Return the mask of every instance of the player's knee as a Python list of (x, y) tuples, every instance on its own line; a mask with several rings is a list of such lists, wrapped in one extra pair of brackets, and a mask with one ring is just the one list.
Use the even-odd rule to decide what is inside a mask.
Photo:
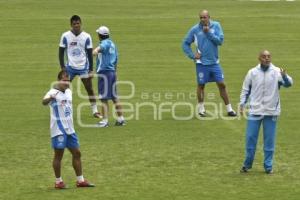
[(112, 99), (113, 103), (116, 105), (118, 105), (120, 103), (119, 99), (115, 98), (116, 99)]
[(100, 99), (100, 100), (103, 104), (107, 104), (108, 102), (108, 100), (106, 99)]
[(218, 86), (220, 90), (222, 90), (226, 89), (226, 87), (225, 83), (218, 83)]
[(87, 93), (91, 96), (92, 95), (94, 95), (92, 87), (87, 87), (86, 89)]
[(81, 157), (81, 153), (78, 149), (77, 151), (73, 152), (73, 154), (72, 154), (74, 159), (80, 159)]
[(54, 160), (60, 161), (61, 159), (62, 161), (64, 151), (62, 150), (55, 150), (54, 153)]
[(57, 162), (61, 162), (63, 156), (61, 155), (55, 154), (54, 157), (53, 161)]
[(198, 87), (200, 90), (204, 90), (205, 86), (204, 84), (199, 84)]

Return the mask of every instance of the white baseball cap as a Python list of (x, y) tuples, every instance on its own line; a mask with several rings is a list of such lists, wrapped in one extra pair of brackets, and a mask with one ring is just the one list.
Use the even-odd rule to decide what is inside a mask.
[(109, 35), (109, 29), (105, 26), (101, 26), (95, 31), (99, 34), (102, 35)]

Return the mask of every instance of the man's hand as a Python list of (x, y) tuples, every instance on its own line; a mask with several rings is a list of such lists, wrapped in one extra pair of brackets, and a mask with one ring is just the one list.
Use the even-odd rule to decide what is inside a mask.
[(50, 102), (56, 99), (56, 95), (51, 95), (49, 99), (49, 103)]
[(197, 60), (201, 58), (201, 53), (197, 52), (196, 52), (194, 56), (195, 59)]
[(55, 100), (57, 95), (59, 92), (59, 91), (54, 94), (50, 95), (50, 98), (51, 100)]
[(94, 73), (92, 69), (91, 71), (88, 72), (88, 78), (93, 78)]
[(208, 31), (209, 33), (209, 29), (210, 30), (208, 25), (204, 25), (203, 28), (203, 32), (207, 33)]
[(242, 106), (239, 107), (239, 112), (242, 117), (244, 114), (244, 107)]
[(287, 74), (286, 70), (282, 68), (280, 68), (280, 72), (282, 76), (286, 76)]
[(48, 105), (51, 101), (55, 100), (57, 95), (59, 92), (58, 92), (55, 94), (50, 95), (50, 97), (42, 100), (42, 104), (44, 105)]
[(98, 47), (93, 50), (93, 54), (94, 56), (98, 55), (100, 48)]

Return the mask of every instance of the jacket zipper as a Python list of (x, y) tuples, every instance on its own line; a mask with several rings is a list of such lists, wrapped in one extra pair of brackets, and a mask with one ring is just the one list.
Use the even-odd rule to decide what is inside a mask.
[(264, 73), (263, 86), (263, 90), (262, 99), (263, 97), (262, 101), (263, 111), (264, 109), (263, 113), (265, 113), (265, 107), (264, 105), (265, 101), (264, 103), (265, 93), (265, 87), (266, 89), (265, 80), (265, 76), (267, 75), (264, 75), (268, 72), (262, 72)]

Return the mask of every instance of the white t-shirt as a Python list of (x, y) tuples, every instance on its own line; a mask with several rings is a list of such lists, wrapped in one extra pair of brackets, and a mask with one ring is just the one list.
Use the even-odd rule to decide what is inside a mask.
[(89, 67), (89, 63), (87, 57), (87, 51), (85, 50), (93, 48), (92, 43), (91, 35), (83, 31), (78, 35), (73, 35), (75, 34), (70, 31), (66, 31), (68, 32), (63, 33), (61, 37), (59, 46), (65, 48), (66, 48), (67, 62), (67, 66), (68, 66), (76, 70), (87, 70)]
[(44, 98), (44, 99), (49, 98), (51, 97), (49, 96), (55, 96), (55, 100), (54, 100), (49, 103), (50, 109), (50, 129), (51, 137), (54, 137), (58, 135), (69, 134), (69, 135), (75, 133), (73, 122), (72, 98), (72, 93), (70, 89), (66, 89), (65, 92), (53, 88), (48, 91)]

